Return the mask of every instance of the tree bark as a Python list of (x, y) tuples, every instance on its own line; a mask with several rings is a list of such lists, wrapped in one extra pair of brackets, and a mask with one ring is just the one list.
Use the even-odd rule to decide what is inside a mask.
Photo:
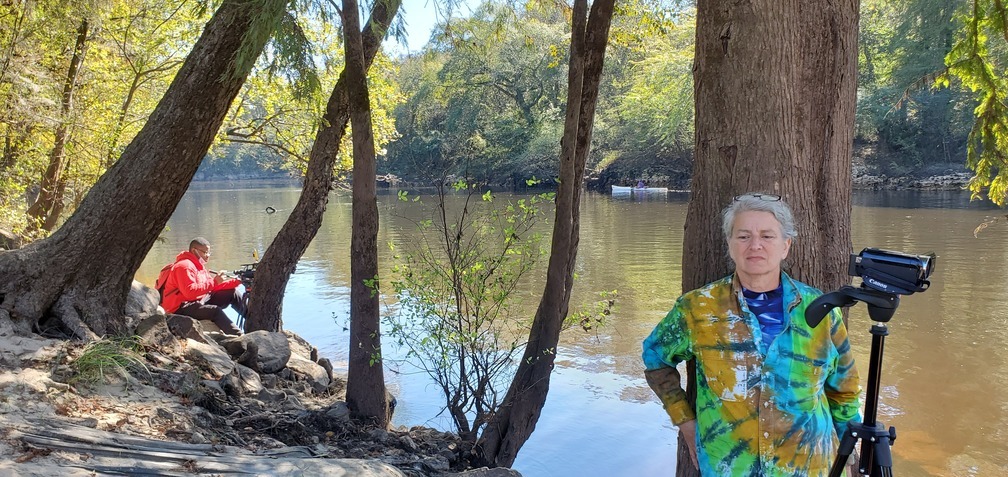
[[(300, 197), (292, 212), (265, 253), (257, 267), (252, 293), (249, 300), (247, 331), (279, 331), (282, 325), (282, 303), (287, 283), (299, 260), (317, 233), (321, 225), (334, 179), (333, 171), (339, 149), (350, 115), (350, 97), (347, 85), (347, 71), (343, 70), (329, 98), (326, 111), (312, 147)], [(379, 48), (384, 35), (401, 4), (401, 0), (375, 1), (369, 21), (362, 35), (365, 69), (370, 66)]]
[(136, 270), (169, 219), (195, 173), (229, 107), (285, 9), (286, 0), (225, 0), (215, 13), (145, 126), (125, 149), (119, 161), (99, 179), (73, 215), (53, 235), (15, 251), (0, 253), (0, 319), (11, 318), (19, 332), (28, 332), (45, 317), (53, 315), (61, 329), (86, 340), (99, 335), (127, 333), (133, 326), (123, 317), (126, 296)]
[(604, 57), (615, 0), (595, 0), (586, 19), (587, 0), (575, 0), (572, 21), (572, 36), (568, 80), (568, 102), (561, 148), (559, 184), (556, 196), (556, 212), (545, 288), (530, 330), (529, 340), (515, 376), (499, 409), (487, 425), (477, 443), (482, 464), (494, 467), (512, 465), (520, 449), (533, 432), (549, 390), (549, 383), (563, 322), (567, 316), (579, 238), (579, 208), (586, 158), (590, 143)]
[(378, 218), (376, 195), (376, 164), (370, 105), (357, 0), (343, 0), (343, 21), (346, 81), (349, 98), (353, 145), (350, 337), (346, 399), (348, 407), (355, 416), (370, 420), (380, 427), (387, 427), (390, 419), (384, 381), (380, 327), (377, 246)]
[[(858, 0), (752, 1), (703, 0), (698, 2), (694, 75), (696, 124), (694, 170), (684, 236), (683, 291), (689, 291), (728, 274), (731, 269), (719, 214), (735, 196), (749, 191), (781, 194), (794, 211), (799, 233), (784, 268), (798, 279), (828, 291), (849, 283), (846, 266), (851, 249), (850, 226), (851, 156), (857, 76)], [(680, 437), (677, 476), (697, 476), (685, 453), (685, 445)], [(694, 397), (694, 369), (691, 362), (687, 392)]]
[(77, 89), (79, 73), (86, 54), (89, 25), (85, 18), (79, 27), (62, 94), (61, 109), (61, 117), (54, 134), (54, 145), (49, 157), (50, 161), (41, 181), (39, 194), (36, 200), (27, 211), (29, 218), (29, 232), (41, 229), (51, 231), (63, 207), (56, 204), (62, 201), (66, 183), (64, 172), (66, 164), (66, 145), (69, 139), (74, 112), (74, 95)]

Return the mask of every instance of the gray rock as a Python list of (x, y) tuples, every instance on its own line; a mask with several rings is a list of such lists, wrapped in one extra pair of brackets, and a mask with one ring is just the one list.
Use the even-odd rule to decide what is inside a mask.
[(225, 397), (225, 392), (218, 381), (212, 380), (207, 379), (200, 382), (201, 386), (201, 390), (205, 396), (212, 397), (216, 399), (223, 400)]
[(245, 363), (249, 368), (257, 369), (262, 373), (275, 373), (284, 368), (291, 356), (291, 347), (284, 333), (261, 331), (256, 331), (239, 336), (226, 338), (221, 342), (232, 356), (239, 358), (252, 346), (256, 351), (255, 366), (249, 366), (250, 363)]
[(156, 416), (169, 421), (174, 421), (178, 419), (177, 415), (166, 409), (159, 407), (156, 410)]
[(401, 436), (399, 439), (400, 444), (407, 450), (415, 452), (420, 448), (413, 440), (413, 439), (408, 436)]
[[(314, 362), (316, 360), (311, 358), (314, 347), (305, 339), (295, 333), (285, 329), (283, 332), (288, 339), (290, 346), (292, 355), (299, 356), (303, 358)], [(317, 356), (317, 349), (315, 352)]]
[(134, 319), (141, 320), (149, 316), (157, 313), (160, 297), (157, 290), (148, 287), (139, 281), (133, 280), (130, 290), (128, 294), (125, 309), (125, 315)]
[(450, 461), (439, 455), (425, 458), (421, 462), (422, 466), (429, 471), (436, 472), (447, 472), (450, 468)]
[(221, 347), (215, 343), (211, 344), (202, 343), (192, 339), (186, 339), (185, 354), (187, 360), (191, 363), (207, 372), (216, 379), (218, 379), (232, 372), (236, 366), (226, 351)]
[(203, 343), (208, 344), (213, 341), (204, 334), (201, 327), (195, 319), (185, 315), (167, 314), (166, 320), (169, 331), (175, 336), (181, 339), (189, 339)]
[(374, 428), (369, 433), (369, 438), (375, 442), (384, 443), (389, 439), (389, 433), (384, 429), (378, 428)]
[(342, 401), (339, 401), (332, 404), (325, 412), (325, 416), (330, 419), (339, 422), (349, 422), (350, 418), (350, 411), (346, 403)]
[(229, 397), (239, 399), (245, 395), (244, 390), (241, 388), (239, 383), (240, 379), (237, 370), (233, 370), (230, 374), (222, 377), (218, 382), (221, 387), (227, 395)]
[(286, 395), (286, 398), (283, 402), (281, 408), (287, 411), (305, 411), (306, 407), (297, 396), (293, 395)]
[(251, 395), (257, 395), (263, 388), (259, 374), (253, 370), (238, 363), (236, 366), (236, 370), (239, 374), (240, 380), (240, 386), (245, 393)]
[(300, 356), (296, 355), (292, 355), (287, 363), (287, 368), (294, 372), (295, 379), (299, 381), (308, 383), (314, 393), (322, 393), (329, 387), (330, 380), (326, 371), (323, 367)]
[(195, 444), (205, 444), (209, 442), (208, 439), (198, 432), (193, 432), (190, 438), (190, 443)]
[(180, 356), (182, 352), (181, 344), (174, 334), (172, 334), (168, 327), (166, 317), (162, 315), (153, 314), (141, 321), (136, 328), (135, 334), (138, 335), (142, 343), (150, 347), (154, 347), (169, 356)]
[(490, 468), (482, 467), (484, 468), (473, 469), (457, 473), (451, 473), (443, 474), (443, 477), (522, 477), (522, 475), (517, 471), (507, 468)]
[(278, 387), (280, 382), (280, 378), (274, 374), (264, 374), (260, 376), (262, 384), (265, 388), (274, 389)]
[(282, 401), (286, 399), (286, 395), (283, 391), (279, 390), (263, 388), (258, 394), (257, 399), (265, 403), (277, 403)]
[(327, 358), (322, 358), (317, 361), (318, 365), (325, 369), (328, 378), (330, 382), (330, 385), (333, 384), (333, 367), (330, 360)]
[(455, 463), (458, 459), (458, 454), (452, 450), (443, 449), (436, 454), (442, 456), (450, 462)]

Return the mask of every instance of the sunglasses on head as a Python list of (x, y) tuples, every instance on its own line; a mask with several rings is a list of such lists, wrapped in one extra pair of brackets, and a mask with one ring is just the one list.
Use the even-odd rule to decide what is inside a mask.
[(751, 193), (753, 194), (745, 194), (733, 197), (733, 201), (737, 201), (745, 199), (753, 199), (772, 202), (782, 200), (782, 197), (779, 195), (773, 194)]

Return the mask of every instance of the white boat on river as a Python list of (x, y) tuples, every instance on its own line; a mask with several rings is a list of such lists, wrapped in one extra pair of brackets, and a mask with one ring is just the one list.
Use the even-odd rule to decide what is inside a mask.
[(668, 194), (668, 188), (664, 187), (644, 187), (620, 186), (612, 185), (612, 194), (617, 195), (640, 194), (638, 195), (651, 194)]

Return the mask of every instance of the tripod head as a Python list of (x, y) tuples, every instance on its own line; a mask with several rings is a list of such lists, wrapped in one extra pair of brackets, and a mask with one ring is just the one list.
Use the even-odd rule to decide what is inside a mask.
[(889, 322), (899, 304), (899, 296), (895, 294), (884, 292), (869, 288), (863, 285), (859, 289), (848, 285), (830, 293), (825, 294), (815, 299), (806, 309), (805, 316), (807, 324), (811, 327), (815, 328), (834, 307), (849, 307), (861, 301), (866, 303), (872, 320), (878, 322)]
[(862, 277), (862, 283), (860, 288), (845, 286), (836, 291), (823, 295), (812, 302), (806, 310), (806, 321), (810, 327), (816, 327), (830, 310), (836, 307), (849, 307), (861, 300), (868, 305), (869, 315), (875, 322), (884, 323), (890, 320), (899, 304), (899, 295), (907, 295), (927, 290), (931, 283), (927, 279), (933, 270), (936, 258), (935, 254), (923, 255), (915, 255), (866, 247), (858, 254), (851, 254), (848, 275)]

